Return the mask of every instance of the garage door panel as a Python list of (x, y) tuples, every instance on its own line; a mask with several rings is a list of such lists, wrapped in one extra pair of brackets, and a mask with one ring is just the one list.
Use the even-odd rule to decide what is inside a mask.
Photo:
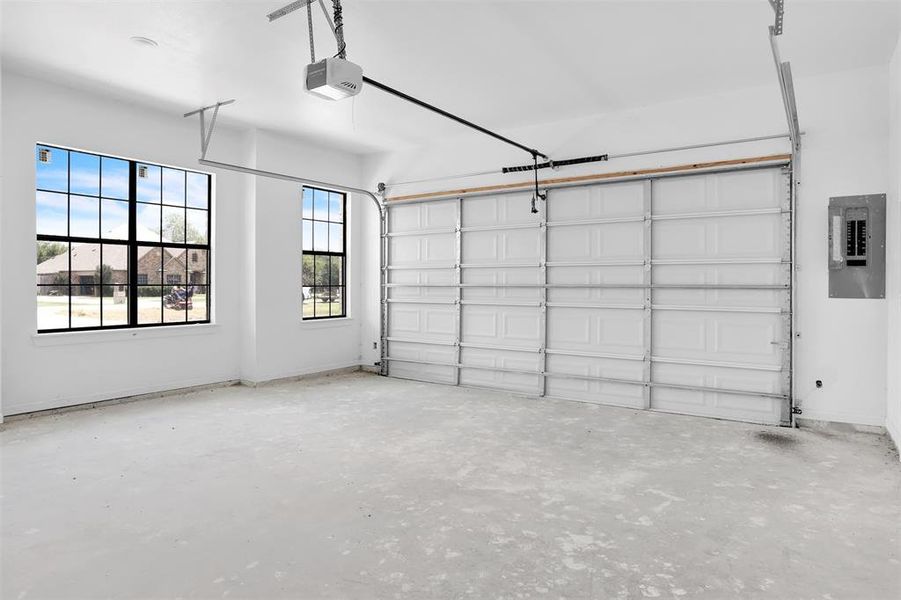
[(654, 282), (660, 284), (717, 284), (721, 285), (730, 284), (755, 285), (784, 285), (790, 276), (789, 264), (780, 264), (781, 258), (776, 255), (769, 257), (764, 257), (768, 264), (728, 264), (682, 265), (658, 264), (654, 266)]
[(783, 254), (782, 215), (755, 215), (738, 218), (710, 218), (690, 220), (655, 221), (653, 229), (653, 258), (662, 260), (715, 258), (720, 259), (761, 258), (778, 258)]
[(643, 354), (644, 325), (643, 311), (615, 309), (600, 309), (566, 308), (550, 307), (548, 311), (548, 347), (557, 350), (572, 350), (597, 353), (622, 353)]
[(654, 215), (665, 215), (732, 210), (744, 210), (780, 208), (788, 194), (786, 176), (779, 170), (763, 170), (757, 171), (736, 172), (658, 180), (654, 182)]
[[(450, 269), (437, 269), (433, 270), (389, 270), (389, 283), (404, 284), (447, 285), (454, 283), (454, 272)], [(445, 287), (418, 287), (412, 285), (408, 287), (402, 287), (392, 288), (391, 297), (398, 299), (420, 299), (453, 300), (456, 294), (456, 289)]]
[(552, 304), (594, 304), (634, 306), (642, 303), (644, 298), (644, 290), (640, 288), (630, 289), (548, 289), (548, 302)]
[(455, 337), (457, 313), (455, 307), (451, 305), (389, 304), (389, 337), (395, 337), (425, 340), (434, 340), (446, 342), (453, 342)]
[(620, 217), (639, 216), (643, 214), (644, 182), (627, 182), (623, 183), (550, 190), (548, 204), (548, 222)]
[(533, 229), (490, 231), (463, 232), (463, 264), (476, 264), (507, 262), (513, 264), (520, 264), (537, 265), (539, 248), (539, 232), (537, 228)]
[(444, 383), (455, 383), (457, 369), (439, 364), (421, 364), (422, 362), (452, 364), (456, 361), (455, 348), (448, 346), (432, 346), (416, 343), (388, 342), (389, 357), (410, 360), (418, 362), (390, 361), (389, 366), (389, 374), (394, 376), (425, 381)]
[(540, 324), (538, 307), (520, 307), (514, 306), (500, 307), (473, 305), (463, 305), (462, 310), (462, 341), (467, 342), (489, 344), (522, 348), (537, 348), (540, 340)]
[(448, 265), (455, 263), (455, 235), (451, 234), (414, 235), (389, 238), (389, 254), (392, 266), (400, 266)]
[[(463, 273), (463, 284), (498, 286), (496, 285), (537, 285), (541, 279), (537, 268), (479, 268), (477, 269), (466, 269)], [(463, 290), (463, 299), (470, 301), (496, 301), (501, 302), (505, 300), (538, 302), (541, 297), (541, 289), (537, 287), (514, 287), (510, 288), (498, 287), (468, 287)]]
[(530, 210), (531, 194), (518, 193), (467, 199), (462, 200), (462, 227), (471, 227), (520, 224), (537, 225), (537, 220)]
[(780, 315), (726, 312), (675, 311), (654, 311), (653, 318), (653, 356), (724, 362), (733, 362), (777, 366), (781, 364), (782, 324)]
[(693, 391), (660, 387), (654, 387), (652, 408), (661, 411), (700, 416), (714, 416), (727, 419), (771, 424), (780, 422), (782, 400), (756, 396)]
[(773, 290), (709, 290), (687, 289), (656, 289), (653, 296), (655, 305), (679, 307), (680, 306), (701, 306), (715, 308), (757, 308), (761, 310), (776, 311), (780, 310), (783, 305), (787, 305), (788, 295), (787, 291)]
[[(539, 367), (538, 352), (530, 353), (480, 349), (476, 348), (463, 348), (461, 352), (462, 364), (474, 367), (482, 367), (478, 369), (462, 367), (460, 375), (462, 384), (483, 387), (489, 387), (534, 394), (538, 392), (540, 380), (538, 375)], [(495, 369), (505, 369), (517, 371), (528, 371), (536, 374), (509, 373)]]
[(643, 388), (635, 385), (593, 381), (577, 380), (555, 377), (547, 377), (546, 395), (557, 398), (568, 399), (597, 404), (627, 407), (632, 408), (644, 408), (644, 403), (642, 392)]
[(588, 402), (640, 408), (644, 406), (643, 389), (641, 385), (596, 381), (566, 377), (565, 374), (637, 381), (642, 381), (643, 365), (641, 361), (634, 361), (575, 356), (569, 356), (552, 354), (547, 356), (547, 372), (555, 374), (547, 378), (546, 393), (550, 396), (573, 399)]
[(455, 201), (436, 201), (427, 203), (394, 206), (389, 212), (389, 230), (394, 233), (418, 231), (428, 229), (454, 228), (456, 221), (456, 206)]
[(720, 367), (705, 365), (690, 365), (655, 362), (653, 367), (654, 371), (654, 381), (660, 383), (718, 388), (772, 394), (780, 394), (782, 385), (781, 372), (773, 370), (754, 370), (726, 367)]
[(547, 233), (548, 239), (548, 262), (594, 262), (613, 259), (626, 260), (642, 260), (643, 254), (645, 229), (642, 222), (579, 225), (549, 228)]
[(604, 358), (584, 356), (573, 356), (555, 351), (547, 355), (547, 372), (557, 376), (566, 375), (574, 375), (600, 377), (628, 380), (641, 381), (643, 376), (643, 364), (641, 360), (629, 360), (613, 358)]
[[(548, 268), (547, 278), (548, 284), (570, 284), (583, 285), (592, 284), (621, 285), (626, 284), (643, 285), (645, 272), (644, 266), (586, 266), (568, 267), (558, 266)], [(635, 304), (644, 302), (644, 289), (634, 288), (548, 288), (548, 301), (560, 303)]]

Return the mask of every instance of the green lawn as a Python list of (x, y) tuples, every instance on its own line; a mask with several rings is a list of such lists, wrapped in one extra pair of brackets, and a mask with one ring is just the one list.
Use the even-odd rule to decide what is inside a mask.
[(314, 317), (314, 312), (320, 316), (332, 314), (339, 315), (341, 314), (342, 306), (342, 302), (324, 302), (317, 299), (314, 306), (314, 299), (309, 299), (304, 301), (302, 305), (303, 309), (303, 317)]

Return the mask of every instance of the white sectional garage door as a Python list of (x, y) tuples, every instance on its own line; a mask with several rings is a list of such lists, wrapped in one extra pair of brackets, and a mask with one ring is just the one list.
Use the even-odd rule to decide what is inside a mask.
[(388, 219), (387, 370), (391, 376), (631, 407), (782, 425), (790, 421), (791, 319), (791, 211), (787, 171), (778, 167), (689, 175), (552, 189), (539, 214), (530, 214), (530, 192), (392, 205)]

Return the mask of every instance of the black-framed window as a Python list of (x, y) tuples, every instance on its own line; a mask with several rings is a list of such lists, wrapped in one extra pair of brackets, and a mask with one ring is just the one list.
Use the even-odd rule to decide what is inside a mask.
[(302, 319), (313, 319), (346, 317), (346, 281), (345, 277), (346, 259), (346, 195), (339, 192), (304, 186), (302, 202)]
[(36, 265), (37, 331), (43, 332), (154, 326), (210, 322), (211, 175), (154, 164), (40, 144), (35, 147), (36, 181)]

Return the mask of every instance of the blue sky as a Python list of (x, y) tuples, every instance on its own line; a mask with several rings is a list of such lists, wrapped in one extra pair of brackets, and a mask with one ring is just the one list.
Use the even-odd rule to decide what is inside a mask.
[[(67, 150), (37, 146), (35, 150), (36, 162), (36, 188), (43, 190), (36, 193), (37, 234), (96, 237), (103, 231), (105, 237), (124, 239), (122, 233), (127, 230), (128, 214), (128, 188), (129, 166), (127, 161)], [(148, 178), (138, 179), (138, 201), (157, 204), (161, 203), (208, 209), (208, 175), (149, 165), (145, 165), (148, 169)], [(137, 221), (148, 229), (159, 229), (161, 207), (139, 204)], [(187, 210), (187, 220), (202, 236), (204, 242), (207, 235), (207, 213), (203, 210)], [(43, 163), (37, 160), (39, 151), (45, 148), (50, 151), (50, 163)]]
[[(303, 189), (302, 216), (304, 220), (302, 228), (302, 249), (308, 251), (324, 251), (341, 252), (343, 243), (343, 226), (338, 223), (325, 223), (319, 221), (343, 221), (341, 194), (307, 188)], [(306, 219), (317, 219), (310, 222)]]

